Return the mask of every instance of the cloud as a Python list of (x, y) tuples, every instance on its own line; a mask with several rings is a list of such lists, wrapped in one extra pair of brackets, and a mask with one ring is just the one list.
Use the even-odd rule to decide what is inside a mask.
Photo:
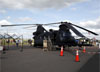
[(80, 29), (78, 30), (87, 37), (91, 38), (95, 37), (97, 37), (95, 38), (100, 40), (100, 36), (99, 36), (100, 34), (100, 21), (100, 17), (96, 18), (98, 19), (85, 21), (78, 23), (79, 25), (80, 26), (92, 31), (98, 34), (99, 34), (99, 35), (98, 36), (94, 36), (94, 35), (90, 33), (90, 36), (89, 33)]
[(81, 24), (79, 25), (86, 27), (86, 28), (95, 29), (100, 29), (100, 17), (94, 20), (90, 20), (78, 23)]
[(2, 9), (1, 8), (0, 13), (5, 14), (6, 12), (6, 10)]
[(0, 0), (0, 8), (4, 8), (17, 9), (30, 8), (44, 9), (49, 8), (59, 8), (66, 7), (73, 4), (74, 3), (86, 1), (87, 0), (23, 0), (25, 1), (21, 0)]
[(0, 20), (0, 25), (7, 25), (11, 24), (9, 21), (5, 20)]

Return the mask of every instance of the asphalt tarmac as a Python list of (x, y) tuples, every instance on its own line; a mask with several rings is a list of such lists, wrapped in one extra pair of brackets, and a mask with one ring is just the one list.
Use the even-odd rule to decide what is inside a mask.
[(75, 62), (75, 48), (71, 48), (70, 51), (66, 50), (64, 52), (64, 56), (59, 56), (60, 54), (60, 50), (54, 51), (43, 51), (43, 49), (39, 48), (35, 48), (28, 46), (23, 47), (23, 51), (21, 53), (21, 47), (16, 48), (14, 45), (13, 47), (9, 47), (9, 51), (8, 49), (5, 54), (1, 54), (0, 52), (0, 71), (3, 72), (99, 72), (99, 67), (100, 63), (99, 61), (100, 53), (98, 51), (98, 47), (94, 48), (96, 47), (87, 47), (86, 49), (86, 53), (82, 53), (81, 49), (80, 51), (79, 49), (79, 56), (80, 62)]

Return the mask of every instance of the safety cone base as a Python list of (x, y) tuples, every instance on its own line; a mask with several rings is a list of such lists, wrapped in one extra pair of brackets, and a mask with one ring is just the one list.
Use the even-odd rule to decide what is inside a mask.
[(60, 56), (64, 56), (63, 51), (61, 51), (60, 54)]
[(58, 55), (61, 56), (65, 56), (63, 55)]
[(75, 62), (80, 62), (80, 60), (78, 61), (75, 60)]
[(79, 61), (74, 61), (77, 62), (81, 62)]

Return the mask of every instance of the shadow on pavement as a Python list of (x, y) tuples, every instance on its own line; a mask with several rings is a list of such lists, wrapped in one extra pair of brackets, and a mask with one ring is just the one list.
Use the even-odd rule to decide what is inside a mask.
[(83, 68), (82, 66), (78, 72), (99, 72), (100, 70), (99, 69), (100, 61), (99, 63), (100, 54), (94, 54), (96, 55), (92, 55), (94, 56), (88, 60), (84, 66), (83, 64)]

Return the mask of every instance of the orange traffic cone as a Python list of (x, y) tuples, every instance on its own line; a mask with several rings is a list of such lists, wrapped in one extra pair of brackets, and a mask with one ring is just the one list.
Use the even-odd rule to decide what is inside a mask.
[(86, 51), (85, 47), (84, 45), (83, 52), (84, 54)]
[(64, 56), (63, 53), (63, 46), (61, 46), (60, 56)]
[(76, 62), (80, 62), (79, 58), (79, 54), (77, 49), (76, 51), (76, 55), (75, 60)]

